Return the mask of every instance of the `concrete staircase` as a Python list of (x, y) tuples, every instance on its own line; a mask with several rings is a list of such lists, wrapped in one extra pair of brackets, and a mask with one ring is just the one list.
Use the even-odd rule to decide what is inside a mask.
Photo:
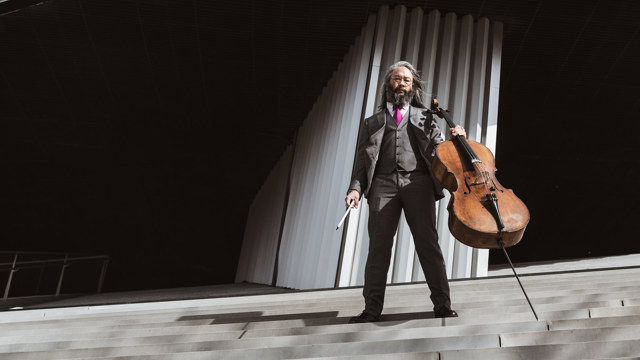
[(531, 275), (520, 277), (541, 319), (536, 321), (514, 277), (498, 277), (451, 282), (452, 300), (460, 318), (434, 319), (425, 283), (388, 286), (383, 322), (369, 324), (347, 324), (348, 318), (362, 311), (361, 288), (265, 294), (216, 298), (10, 311), (0, 312), (0, 359), (114, 359), (278, 359), (301, 358), (346, 359), (618, 359), (640, 358), (640, 267)]

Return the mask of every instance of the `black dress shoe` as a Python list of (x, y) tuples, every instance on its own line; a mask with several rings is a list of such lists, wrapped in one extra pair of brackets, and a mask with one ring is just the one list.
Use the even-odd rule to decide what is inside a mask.
[(357, 316), (353, 317), (350, 318), (349, 323), (359, 323), (376, 322), (380, 320), (380, 315), (373, 315), (369, 313), (365, 312), (363, 312)]
[(458, 317), (458, 315), (455, 311), (448, 308), (442, 308), (444, 309), (440, 309), (434, 312), (436, 318), (456, 317)]

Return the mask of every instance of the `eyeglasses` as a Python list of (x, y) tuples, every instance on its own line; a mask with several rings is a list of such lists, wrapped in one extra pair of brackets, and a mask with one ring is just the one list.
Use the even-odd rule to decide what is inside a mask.
[(395, 83), (399, 83), (404, 82), (409, 85), (413, 84), (412, 83), (412, 79), (407, 77), (403, 78), (404, 77), (394, 76), (396, 77), (392, 77), (391, 80), (392, 81)]

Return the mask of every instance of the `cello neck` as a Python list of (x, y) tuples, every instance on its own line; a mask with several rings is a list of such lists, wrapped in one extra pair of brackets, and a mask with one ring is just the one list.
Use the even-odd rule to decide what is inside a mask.
[(436, 114), (443, 118), (446, 122), (449, 127), (451, 128), (455, 128), (456, 125), (455, 124), (451, 118), (448, 110), (440, 108), (439, 107), (437, 112), (436, 110)]
[[(454, 138), (461, 146), (464, 151), (467, 155), (471, 163), (480, 163), (482, 162), (477, 155), (470, 146), (466, 140), (465, 136), (456, 135)], [(432, 112), (445, 120), (448, 126), (452, 129), (456, 126), (449, 114), (448, 110), (438, 107), (438, 103), (437, 99), (433, 99)]]

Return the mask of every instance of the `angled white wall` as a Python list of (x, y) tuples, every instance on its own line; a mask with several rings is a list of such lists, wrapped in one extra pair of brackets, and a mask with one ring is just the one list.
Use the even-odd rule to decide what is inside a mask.
[[(287, 150), (254, 200), (249, 215), (236, 280), (270, 284), (299, 289), (362, 285), (368, 244), (367, 223), (367, 203), (363, 201), (360, 209), (352, 211), (344, 227), (338, 232), (335, 227), (344, 211), (343, 199), (350, 179), (360, 121), (374, 113), (378, 103), (380, 83), (386, 69), (397, 60), (408, 60), (420, 70), (426, 83), (427, 99), (436, 94), (442, 105), (449, 108), (456, 123), (462, 124), (468, 131), (469, 138), (485, 144), (495, 153), (502, 31), (502, 24), (451, 13), (443, 15), (436, 9), (426, 13), (418, 7), (409, 12), (403, 5), (390, 10), (383, 6), (368, 22), (325, 87), (300, 128), (294, 145)], [(447, 196), (438, 206), (438, 231), (450, 279), (487, 275), (488, 251), (469, 248), (453, 239), (447, 228)], [(403, 217), (399, 226), (388, 278), (391, 283), (425, 280), (416, 256), (410, 231)], [(446, 129), (444, 122), (439, 121), (440, 128)]]

